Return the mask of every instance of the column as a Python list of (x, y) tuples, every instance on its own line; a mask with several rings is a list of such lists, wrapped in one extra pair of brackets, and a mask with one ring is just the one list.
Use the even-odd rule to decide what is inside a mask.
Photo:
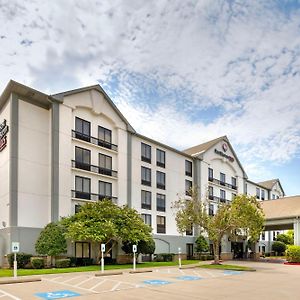
[(294, 218), (294, 245), (300, 246), (300, 219), (296, 218), (295, 220)]

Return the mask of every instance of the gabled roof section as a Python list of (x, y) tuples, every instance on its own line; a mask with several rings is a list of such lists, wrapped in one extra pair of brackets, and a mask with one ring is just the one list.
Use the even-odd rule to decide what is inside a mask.
[(61, 100), (54, 97), (48, 95), (32, 88), (17, 82), (13, 80), (10, 80), (0, 97), (0, 109), (1, 109), (11, 94), (14, 93), (26, 99), (30, 99), (36, 104), (41, 106), (47, 108), (51, 107), (51, 102), (55, 101), (61, 103), (63, 102)]
[(186, 153), (189, 155), (195, 155), (206, 152), (208, 150), (220, 141), (224, 140), (229, 143), (227, 136), (224, 136), (217, 138), (213, 140), (206, 142), (190, 148), (184, 150), (182, 151)]
[(182, 151), (192, 156), (196, 156), (200, 154), (204, 153), (211, 148), (221, 141), (226, 141), (224, 142), (228, 143), (230, 149), (235, 157), (238, 164), (242, 170), (245, 178), (247, 179), (247, 175), (235, 152), (229, 141), (229, 140), (226, 135), (225, 135), (207, 142), (187, 149)]
[(259, 182), (258, 183), (259, 185), (264, 187), (270, 190), (271, 190), (276, 183), (278, 183), (280, 185), (281, 191), (282, 189), (284, 196), (285, 194), (279, 179), (277, 178), (278, 179), (273, 179), (265, 181)]
[(54, 97), (63, 100), (64, 97), (75, 94), (92, 90), (95, 90), (103, 94), (105, 98), (109, 103), (120, 118), (123, 120), (127, 127), (127, 130), (132, 133), (136, 133), (136, 132), (133, 127), (132, 127), (128, 121), (120, 111), (114, 103), (101, 86), (97, 84), (98, 85), (94, 85), (86, 87), (75, 89), (60, 93), (52, 95)]

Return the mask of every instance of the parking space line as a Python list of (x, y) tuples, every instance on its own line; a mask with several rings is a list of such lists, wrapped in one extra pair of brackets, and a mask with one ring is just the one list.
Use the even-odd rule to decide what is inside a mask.
[[(76, 288), (79, 289), (90, 292), (92, 291), (89, 289), (84, 288), (77, 286), (79, 287), (75, 287), (74, 285), (62, 282), (58, 282), (56, 281), (50, 280), (43, 278), (43, 281), (46, 281), (58, 284), (63, 285), (70, 287)], [(20, 300), (22, 299), (17, 299)]]
[(81, 285), (87, 282), (92, 279), (96, 279), (94, 277), (90, 277), (86, 279), (87, 280), (82, 281), (79, 283), (73, 286), (77, 286), (76, 287)]
[(64, 283), (69, 282), (75, 279), (81, 278), (82, 277), (86, 277), (84, 276), (76, 276), (74, 277), (73, 277), (64, 281), (61, 281)]
[(0, 298), (5, 297), (7, 296), (5, 295), (0, 295)]
[(112, 286), (114, 287), (109, 291), (115, 291), (121, 284), (121, 282), (119, 282), (114, 285), (116, 286)]
[(22, 300), (22, 299), (17, 297), (2, 290), (0, 290), (0, 292), (4, 294), (4, 296), (10, 297), (11, 299), (16, 300)]
[(101, 285), (108, 280), (106, 279), (104, 280), (99, 282), (95, 285), (90, 288), (90, 290), (93, 290), (97, 287)]

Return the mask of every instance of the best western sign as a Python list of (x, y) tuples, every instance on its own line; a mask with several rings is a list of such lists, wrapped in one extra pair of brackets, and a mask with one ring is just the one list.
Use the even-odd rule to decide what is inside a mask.
[(7, 134), (9, 130), (9, 128), (6, 122), (6, 120), (4, 120), (0, 125), (0, 153), (7, 145)]
[(234, 162), (234, 158), (232, 156), (228, 155), (225, 153), (228, 149), (228, 146), (225, 142), (222, 146), (222, 150), (224, 151), (222, 151), (215, 149), (214, 152), (219, 155), (225, 158), (227, 158), (230, 162)]

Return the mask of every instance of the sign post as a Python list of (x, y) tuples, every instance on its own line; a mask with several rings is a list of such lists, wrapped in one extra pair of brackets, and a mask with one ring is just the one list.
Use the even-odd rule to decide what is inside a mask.
[(103, 274), (104, 270), (104, 258), (105, 248), (105, 244), (101, 244), (101, 271)]
[(182, 266), (181, 261), (181, 249), (179, 246), (178, 251), (178, 256), (179, 268), (183, 267)]
[(14, 264), (13, 262), (14, 270), (14, 278), (17, 278), (17, 260), (16, 256), (20, 249), (20, 247), (19, 242), (12, 242), (12, 251), (14, 254)]
[(133, 269), (135, 272), (136, 268), (136, 259), (137, 245), (133, 245)]

